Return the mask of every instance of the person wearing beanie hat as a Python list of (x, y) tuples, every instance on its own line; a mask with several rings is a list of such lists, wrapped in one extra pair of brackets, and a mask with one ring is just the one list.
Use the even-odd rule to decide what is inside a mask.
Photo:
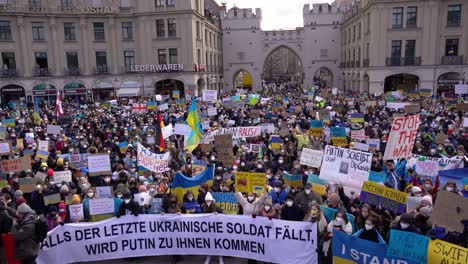
[(290, 194), (288, 194), (285, 199), (285, 203), (282, 208), (281, 211), (281, 218), (282, 220), (295, 221), (302, 221), (304, 218), (306, 212), (301, 208), (298, 204), (294, 203), (294, 195)]
[(272, 202), (271, 197), (267, 196), (261, 207), (259, 211), (259, 216), (262, 217), (267, 217), (270, 219), (278, 219), (279, 217), (278, 212), (272, 206)]
[(39, 248), (39, 243), (37, 242), (36, 225), (37, 217), (33, 210), (25, 203), (24, 203), (17, 207), (17, 216), (18, 221), (14, 225), (11, 232), (13, 239), (15, 243), (15, 259), (21, 260), (23, 264), (35, 263), (35, 258), (37, 257)]
[(51, 169), (48, 169), (47, 172), (47, 177), (50, 177), (48, 178), (53, 177), (54, 173), (55, 172)]
[(18, 197), (15, 201), (16, 208), (17, 208), (24, 203), (26, 203), (26, 199), (25, 201), (24, 197), (20, 196), (22, 197)]
[(20, 190), (16, 190), (14, 194), (14, 198), (17, 199), (21, 197), (23, 197), (23, 192)]
[(421, 234), (421, 232), (414, 224), (413, 218), (411, 214), (409, 213), (403, 213), (400, 217), (400, 218), (397, 225), (391, 228), (392, 229), (400, 231), (416, 233), (417, 234)]
[(283, 205), (285, 201), (287, 194), (287, 193), (283, 188), (283, 182), (278, 180), (278, 181), (275, 182), (273, 190), (272, 190), (267, 194), (272, 198), (272, 202), (274, 207), (278, 207), (278, 205)]
[(42, 162), (40, 166), (44, 171), (48, 168), (48, 166), (46, 162)]
[(421, 207), (425, 207), (427, 206), (432, 207), (433, 205), (432, 196), (428, 195), (424, 195), (426, 196), (423, 196), (421, 201), (420, 203)]
[(59, 216), (58, 215), (58, 210), (56, 206), (53, 205), (48, 208), (47, 216), (46, 216), (48, 227), (48, 231), (50, 231), (52, 230), (59, 225), (61, 221)]
[(217, 206), (213, 197), (211, 193), (209, 192), (207, 192), (205, 196), (205, 202), (201, 205), (201, 209), (202, 213), (212, 213), (216, 214), (218, 213), (222, 213), (222, 209)]
[(311, 205), (315, 203), (320, 204), (322, 204), (322, 199), (320, 195), (312, 191), (312, 184), (309, 182), (307, 182), (304, 187), (304, 190), (298, 193), (295, 197), (294, 202), (306, 212), (309, 212), (310, 208)]
[(123, 202), (120, 204), (119, 209), (116, 215), (117, 218), (121, 218), (119, 217), (129, 214), (136, 216), (138, 216), (140, 212), (139, 204), (133, 200), (132, 196), (130, 192), (127, 192), (123, 194)]
[(61, 201), (58, 206), (58, 215), (60, 219), (60, 224), (64, 225), (63, 224), (65, 223), (68, 213), (67, 215), (67, 211), (65, 203), (62, 201)]
[(411, 192), (411, 196), (420, 197), (422, 197), (422, 192), (421, 188), (417, 186), (413, 186), (413, 188), (412, 186), (410, 190)]

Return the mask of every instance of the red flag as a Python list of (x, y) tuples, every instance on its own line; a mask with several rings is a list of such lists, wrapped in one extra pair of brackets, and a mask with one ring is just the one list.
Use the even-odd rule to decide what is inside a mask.
[(56, 108), (57, 113), (57, 117), (59, 117), (63, 116), (62, 100), (61, 99), (60, 91), (57, 90)]
[(162, 129), (164, 126), (164, 122), (163, 122), (161, 114), (159, 114), (157, 115), (158, 121), (158, 129), (156, 133), (156, 145), (159, 146), (161, 152), (162, 151), (165, 149), (165, 143), (162, 131)]
[(21, 260), (16, 260), (14, 256), (15, 256), (15, 245), (13, 237), (11, 234), (2, 234), (3, 246), (4, 246), (5, 254), (7, 261), (8, 264), (21, 264)]

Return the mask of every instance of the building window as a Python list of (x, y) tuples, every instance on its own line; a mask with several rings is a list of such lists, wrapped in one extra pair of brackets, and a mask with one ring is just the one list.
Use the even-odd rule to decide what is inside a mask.
[(106, 52), (96, 52), (96, 61), (97, 73), (107, 73), (108, 71), (107, 63), (107, 59)]
[(170, 7), (174, 7), (176, 3), (175, 4), (176, 0), (167, 0), (166, 3), (166, 5)]
[(361, 38), (361, 23), (358, 24), (357, 39), (360, 40)]
[(0, 21), (0, 40), (11, 40), (12, 38), (11, 30), (11, 26), (10, 21)]
[(1, 53), (2, 61), (3, 68), (10, 69), (16, 69), (16, 63), (15, 56), (14, 52), (3, 52)]
[(36, 66), (37, 68), (46, 69), (48, 68), (48, 65), (47, 52), (35, 52), (35, 60)]
[(29, 0), (29, 5), (30, 7), (39, 8), (41, 7), (41, 0)]
[(207, 45), (208, 43), (208, 30), (205, 30), (205, 41)]
[(132, 22), (122, 22), (122, 36), (123, 40), (133, 40), (133, 27)]
[(66, 8), (73, 7), (73, 0), (62, 0), (62, 7), (68, 7)]
[(169, 63), (172, 64), (177, 64), (178, 62), (178, 57), (177, 59), (178, 53), (177, 48), (170, 48), (169, 51)]
[(406, 40), (405, 43), (405, 65), (414, 65), (415, 63), (415, 48), (416, 40)]
[(357, 27), (353, 26), (352, 31), (352, 40), (355, 41), (356, 37), (355, 32), (356, 34), (356, 28)]
[(449, 5), (448, 7), (447, 22), (447, 26), (453, 26), (457, 27), (460, 26), (461, 18), (461, 5)]
[(201, 50), (199, 49), (197, 49), (197, 64), (201, 64)]
[(165, 0), (155, 0), (155, 3), (156, 7), (160, 7), (164, 6), (165, 2)]
[(407, 10), (406, 26), (409, 27), (416, 27), (417, 25), (417, 7), (408, 7)]
[(196, 21), (196, 35), (197, 39), (200, 39), (200, 32), (201, 34), (200, 29), (201, 31), (200, 26), (200, 22), (198, 21)]
[(76, 52), (66, 52), (66, 54), (67, 66), (68, 70), (74, 70), (79, 68), (78, 57), (78, 53)]
[(157, 37), (162, 38), (166, 37), (165, 36), (165, 24), (163, 19), (157, 19), (156, 22)]
[(401, 7), (394, 7), (392, 13), (392, 27), (395, 28), (400, 28), (402, 27), (403, 13), (403, 8)]
[(446, 39), (446, 45), (445, 56), (458, 56), (459, 43), (459, 39)]
[(130, 70), (134, 65), (135, 67), (135, 60), (134, 51), (124, 51), (124, 62), (126, 71), (130, 71)]
[(94, 24), (93, 22), (94, 30), (94, 40), (97, 41), (104, 41), (105, 39), (105, 34), (104, 23), (102, 22), (95, 22)]
[(32, 28), (33, 40), (38, 40), (40, 41), (45, 40), (45, 34), (44, 23), (42, 22), (32, 22)]
[(400, 40), (392, 40), (391, 55), (391, 65), (395, 66), (399, 66), (401, 61), (401, 47), (402, 41)]
[(167, 64), (166, 54), (166, 50), (164, 49), (158, 49), (158, 63), (161, 64)]
[(167, 18), (168, 28), (168, 36), (171, 37), (175, 37), (177, 36), (176, 25), (176, 19), (174, 18), (169, 18), (168, 20)]
[(74, 23), (70, 22), (65, 22), (64, 25), (64, 37), (66, 41), (72, 41), (76, 40), (76, 35)]

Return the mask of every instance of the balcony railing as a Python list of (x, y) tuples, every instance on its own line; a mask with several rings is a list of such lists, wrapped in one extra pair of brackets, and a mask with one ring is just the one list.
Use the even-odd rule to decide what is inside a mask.
[(360, 68), (361, 67), (360, 62), (361, 61), (355, 61), (355, 66), (356, 68)]
[(80, 74), (80, 69), (77, 67), (72, 67), (68, 68), (65, 68), (65, 72), (67, 76), (79, 76)]
[(363, 62), (363, 67), (369, 67), (370, 63), (369, 59), (364, 59)]
[(48, 68), (44, 68), (34, 67), (33, 72), (34, 77), (46, 77), (50, 76), (50, 69)]
[(94, 73), (97, 75), (104, 75), (109, 74), (109, 70), (107, 65), (99, 65), (94, 69)]
[(401, 57), (403, 58), (397, 57), (387, 57), (386, 60), (386, 66), (417, 66), (421, 65), (421, 57)]
[(350, 63), (351, 63), (350, 67), (353, 68), (355, 68), (355, 61), (351, 61)]
[(0, 77), (3, 78), (11, 78), (18, 77), (18, 73), (16, 69), (1, 69), (0, 73)]
[(462, 65), (463, 63), (463, 56), (443, 56), (442, 59), (442, 65)]

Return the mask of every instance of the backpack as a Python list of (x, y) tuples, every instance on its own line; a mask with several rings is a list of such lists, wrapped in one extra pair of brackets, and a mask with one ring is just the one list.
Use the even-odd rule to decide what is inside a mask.
[(47, 238), (48, 228), (48, 224), (46, 220), (43, 216), (38, 216), (36, 219), (35, 226), (35, 230), (36, 236), (35, 240), (39, 243), (41, 243)]

